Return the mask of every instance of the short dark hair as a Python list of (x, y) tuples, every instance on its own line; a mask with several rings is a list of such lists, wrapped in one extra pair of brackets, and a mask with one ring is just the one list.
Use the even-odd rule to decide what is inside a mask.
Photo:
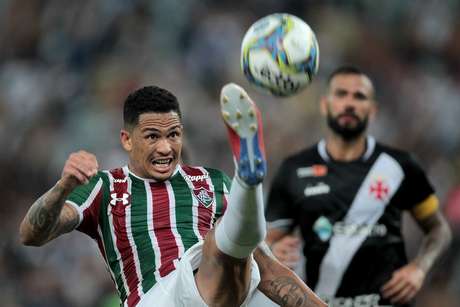
[(327, 84), (330, 84), (331, 80), (337, 75), (347, 74), (358, 75), (363, 75), (367, 76), (362, 70), (354, 66), (350, 65), (344, 65), (337, 68), (329, 75), (327, 80)]
[(133, 126), (137, 125), (140, 115), (144, 113), (167, 113), (172, 111), (177, 113), (181, 120), (181, 113), (177, 97), (167, 90), (156, 86), (145, 86), (135, 91), (128, 95), (124, 103), (123, 116), (124, 126)]

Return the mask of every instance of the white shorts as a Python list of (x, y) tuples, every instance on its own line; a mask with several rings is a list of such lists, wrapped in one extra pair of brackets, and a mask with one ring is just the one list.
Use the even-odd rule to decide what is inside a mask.
[[(147, 293), (143, 295), (137, 307), (207, 307), (206, 303), (204, 302), (199, 293), (195, 281), (193, 271), (197, 269), (201, 261), (202, 253), (202, 248), (203, 242), (198, 242), (187, 251), (178, 263), (176, 270), (172, 272), (167, 276), (159, 280)], [(265, 298), (262, 298), (264, 305), (260, 304), (262, 294), (257, 289), (260, 279), (260, 275), (258, 267), (251, 255), (251, 276), (250, 289), (247, 297), (241, 306), (247, 307), (278, 306)]]

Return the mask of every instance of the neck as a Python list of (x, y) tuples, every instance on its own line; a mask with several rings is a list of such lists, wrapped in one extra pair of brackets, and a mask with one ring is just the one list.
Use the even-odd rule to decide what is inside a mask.
[(366, 136), (367, 135), (363, 134), (356, 138), (352, 140), (345, 140), (340, 136), (331, 132), (330, 131), (326, 139), (326, 148), (329, 154), (334, 160), (341, 161), (351, 161), (356, 160), (361, 157), (364, 153), (366, 149)]

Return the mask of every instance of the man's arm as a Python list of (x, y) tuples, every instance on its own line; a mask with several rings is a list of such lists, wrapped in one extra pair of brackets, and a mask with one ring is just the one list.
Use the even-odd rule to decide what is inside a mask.
[(274, 302), (281, 306), (290, 307), (310, 307), (327, 306), (294, 272), (279, 262), (274, 256), (265, 242), (261, 242), (254, 252), (254, 258), (259, 267), (261, 278), (258, 289)]
[(65, 203), (65, 200), (68, 194), (62, 186), (58, 182), (55, 186), (38, 199), (30, 208), (20, 226), (20, 239), (23, 245), (41, 246), (62, 234), (69, 232), (75, 228), (79, 221), (79, 215), (75, 208)]
[(422, 220), (417, 220), (418, 224), (422, 229), (425, 234), (420, 248), (414, 262), (418, 266), (426, 273), (428, 272), (436, 261), (448, 247), (452, 239), (452, 234), (448, 223), (442, 214), (438, 210), (432, 215)]
[(288, 233), (288, 232), (281, 229), (273, 228), (269, 229), (265, 240), (269, 246), (270, 250), (279, 261), (283, 264), (292, 269), (296, 266), (300, 259), (300, 240), (298, 237)]
[(61, 177), (57, 184), (37, 200), (30, 208), (20, 225), (20, 240), (25, 245), (40, 246), (62, 234), (73, 230), (79, 222), (79, 215), (76, 209), (70, 205), (65, 203), (67, 197), (78, 185), (87, 184), (92, 177), (97, 174), (98, 164), (95, 156), (85, 151), (80, 151), (71, 154), (65, 163)]
[(426, 275), (436, 261), (448, 247), (451, 241), (452, 235), (447, 222), (438, 209), (435, 213), (424, 219), (415, 219), (424, 232), (424, 237), (416, 257), (409, 264), (394, 272), (392, 277), (382, 288), (382, 295), (390, 300), (394, 303), (405, 303), (410, 301), (418, 292), (422, 286)]

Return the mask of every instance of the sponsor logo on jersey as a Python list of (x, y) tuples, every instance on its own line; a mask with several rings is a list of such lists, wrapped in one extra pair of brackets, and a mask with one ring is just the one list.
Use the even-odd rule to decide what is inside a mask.
[(201, 188), (193, 189), (194, 197), (203, 205), (207, 208), (211, 206), (214, 200), (214, 197), (213, 192), (209, 191), (203, 187), (199, 187)]
[(332, 235), (338, 235), (349, 236), (364, 235), (370, 237), (384, 237), (387, 233), (387, 227), (383, 224), (347, 224), (343, 221), (339, 221), (333, 224), (324, 216), (320, 216), (316, 221), (313, 226), (313, 230), (318, 236), (321, 241), (325, 242), (329, 240)]
[(379, 306), (384, 307), (383, 305), (379, 305), (380, 298), (380, 294), (364, 294), (366, 295), (361, 295), (353, 297), (335, 297), (319, 296), (330, 306), (339, 306), (350, 307), (354, 306), (365, 307), (372, 307)]
[(309, 167), (301, 167), (297, 169), (297, 175), (299, 178), (312, 177), (319, 177), (326, 176), (328, 172), (328, 169), (326, 165), (318, 164), (316, 164)]
[(370, 183), (369, 190), (370, 194), (373, 195), (376, 200), (378, 200), (382, 201), (386, 200), (389, 194), (390, 194), (390, 190), (389, 186), (383, 179), (379, 178)]
[(313, 231), (317, 234), (321, 241), (325, 242), (326, 241), (332, 236), (332, 231), (333, 227), (329, 220), (325, 217), (324, 216), (320, 216), (316, 221), (313, 226)]
[(127, 178), (123, 178), (125, 179), (114, 179), (113, 182), (116, 183), (123, 183), (127, 182)]
[(124, 205), (128, 205), (129, 203), (129, 194), (127, 193), (123, 193), (119, 198), (117, 193), (112, 193), (110, 194), (111, 198), (110, 203), (112, 206), (116, 206), (118, 202)]
[(323, 182), (319, 182), (315, 185), (307, 185), (307, 186), (304, 190), (304, 195), (308, 197), (322, 194), (326, 194), (330, 192), (330, 186), (326, 184)]
[(201, 181), (205, 180), (209, 178), (209, 175), (207, 174), (203, 175), (194, 176), (190, 175), (186, 175), (187, 179), (188, 179), (193, 182), (194, 181)]
[(327, 175), (327, 166), (322, 164), (314, 164), (314, 165), (307, 167), (299, 167), (297, 170), (297, 177), (301, 178), (312, 177), (322, 177)]

